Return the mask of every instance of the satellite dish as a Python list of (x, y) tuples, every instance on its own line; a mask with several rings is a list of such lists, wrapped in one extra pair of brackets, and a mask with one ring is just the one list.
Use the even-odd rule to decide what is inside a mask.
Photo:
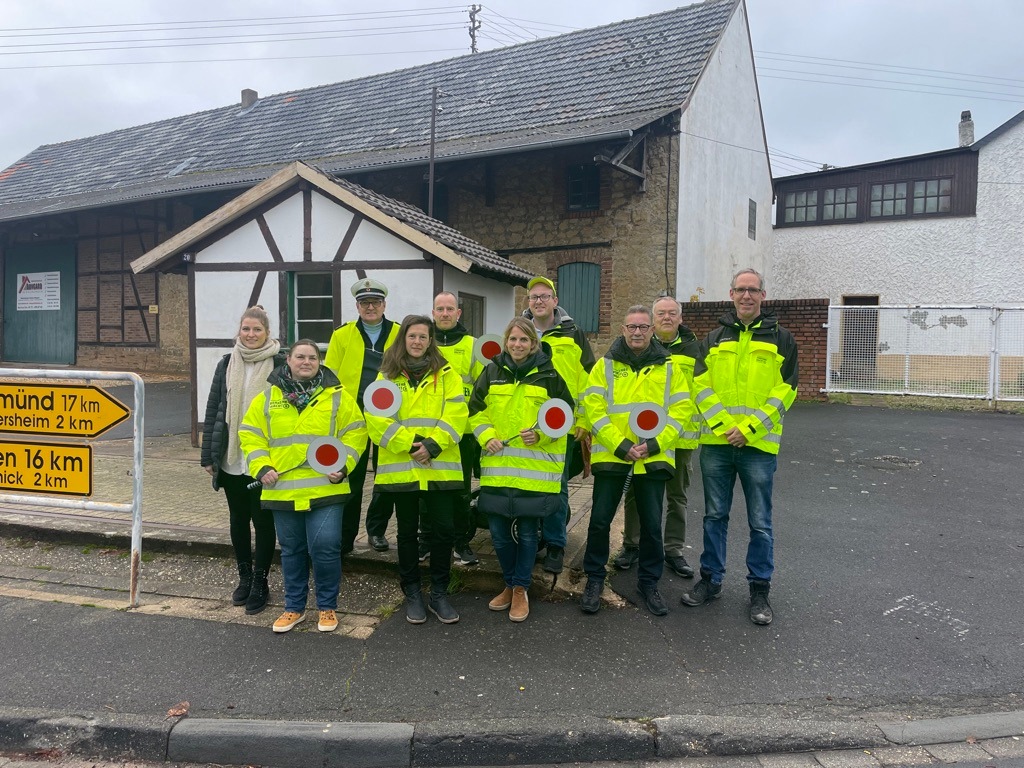
[(386, 379), (381, 379), (372, 383), (366, 388), (363, 399), (364, 411), (372, 415), (380, 417), (392, 417), (399, 411), (402, 401), (402, 393), (393, 381)]

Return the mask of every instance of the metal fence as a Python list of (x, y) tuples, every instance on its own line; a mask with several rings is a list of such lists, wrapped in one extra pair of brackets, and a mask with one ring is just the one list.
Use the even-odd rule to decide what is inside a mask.
[(831, 306), (829, 310), (826, 392), (893, 394), (980, 399), (996, 401), (1024, 401), (1024, 307), (915, 305), (911, 306)]

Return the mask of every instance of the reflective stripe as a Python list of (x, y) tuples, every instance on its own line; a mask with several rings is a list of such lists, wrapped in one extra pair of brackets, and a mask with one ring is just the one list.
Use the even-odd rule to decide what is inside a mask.
[(418, 417), (410, 417), (412, 418), (401, 419), (396, 422), (402, 426), (409, 427), (433, 427), (438, 425), (439, 420), (435, 419)]
[(247, 454), (248, 463), (249, 462), (256, 458), (262, 458), (264, 457), (269, 458), (269, 451), (261, 449), (256, 449)]
[(719, 414), (721, 412), (726, 410), (724, 404), (723, 406), (720, 402), (715, 404), (710, 408), (706, 411), (702, 412), (705, 419), (708, 419)]
[(564, 463), (565, 459), (565, 453), (549, 453), (542, 450), (532, 450), (528, 448), (522, 448), (507, 446), (506, 445), (498, 455), (502, 457), (510, 457), (528, 459), (540, 461), (548, 461), (560, 463)]
[(479, 426), (473, 431), (473, 435), (479, 440), (483, 433), (489, 429), (493, 429), (493, 425), (489, 423), (486, 423)]
[(689, 394), (680, 392), (670, 395), (668, 401), (669, 405), (689, 399)]
[(593, 394), (604, 396), (607, 392), (607, 387), (595, 385), (590, 387), (583, 393), (583, 397)]
[(268, 441), (271, 448), (286, 447), (294, 445), (307, 445), (322, 435), (295, 434), (287, 437), (275, 438)]
[(272, 387), (268, 387), (264, 393), (265, 398), (264, 405), (264, 419), (266, 426), (266, 435), (268, 439), (272, 437), (272, 430), (270, 414), (270, 409), (272, 393)]
[(448, 434), (456, 442), (461, 441), (462, 434), (458, 432), (449, 424), (445, 422), (439, 422), (437, 426), (442, 430)]
[(770, 432), (775, 426), (773, 419), (766, 413), (762, 411), (754, 413), (758, 418), (766, 430)]
[(315, 477), (292, 480), (279, 480), (269, 488), (273, 491), (284, 491), (318, 487), (332, 484), (325, 474)]
[(239, 431), (245, 431), (252, 432), (258, 435), (263, 435), (263, 430), (255, 426), (249, 425), (244, 423), (239, 426)]
[(665, 387), (664, 402), (667, 408), (670, 403), (674, 402), (671, 398), (672, 394), (671, 390), (672, 372), (672, 361), (670, 356), (665, 364), (666, 377), (665, 382)]
[(503, 466), (495, 467), (487, 466), (481, 468), (483, 475), (487, 477), (513, 477), (552, 483), (561, 483), (562, 471), (552, 472), (548, 472)]
[(772, 443), (776, 445), (781, 445), (782, 435), (774, 432), (770, 432), (762, 439), (766, 442)]
[(449, 403), (465, 403), (466, 399), (464, 395), (459, 395), (447, 399), (446, 402)]
[(463, 470), (462, 466), (460, 462), (439, 462), (432, 459), (430, 464), (426, 466), (414, 461), (384, 464), (380, 465), (377, 469), (377, 475), (392, 474), (417, 470), (450, 471), (456, 471), (461, 474)]
[(358, 429), (365, 425), (362, 420), (355, 420), (346, 425), (341, 429), (339, 434), (344, 434), (353, 429)]
[(699, 439), (700, 433), (699, 431), (683, 430), (680, 434), (680, 440), (694, 440)]
[(631, 413), (635, 404), (634, 402), (629, 404), (609, 404), (606, 411), (608, 414)]
[(608, 453), (614, 453), (609, 449), (604, 446), (604, 445), (594, 440), (591, 447), (591, 454)]
[(393, 423), (389, 425), (382, 435), (379, 445), (385, 449), (401, 428), (401, 424)]
[(765, 404), (767, 406), (771, 406), (776, 408), (780, 415), (781, 418), (786, 412), (786, 408), (782, 400), (777, 398), (772, 397), (767, 400)]
[(609, 358), (605, 358), (605, 371), (607, 391), (607, 400), (609, 403), (614, 402), (614, 376), (613, 361)]
[(706, 399), (714, 395), (714, 390), (710, 386), (699, 391), (695, 396), (695, 403), (699, 405), (702, 402)]
[(605, 427), (611, 424), (611, 420), (608, 416), (604, 416), (597, 420), (593, 425), (592, 430), (595, 434)]
[(342, 390), (338, 389), (333, 395), (332, 409), (330, 417), (329, 428), (327, 434), (332, 436), (336, 434), (336, 429), (337, 417), (341, 402)]

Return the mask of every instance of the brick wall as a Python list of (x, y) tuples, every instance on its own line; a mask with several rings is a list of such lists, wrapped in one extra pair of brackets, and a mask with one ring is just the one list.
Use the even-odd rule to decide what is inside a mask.
[[(798, 345), (799, 357), (799, 398), (824, 400), (824, 395), (827, 349), (828, 299), (794, 299), (792, 300), (765, 301), (762, 306), (775, 311), (781, 325), (792, 333)], [(700, 339), (718, 325), (718, 318), (734, 307), (730, 301), (716, 302), (682, 303), (682, 322), (690, 327)]]

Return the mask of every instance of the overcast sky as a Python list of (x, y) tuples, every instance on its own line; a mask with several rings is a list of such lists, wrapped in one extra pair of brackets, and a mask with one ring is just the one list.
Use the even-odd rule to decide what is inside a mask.
[[(0, 127), (0, 167), (11, 165), (36, 147), (238, 102), (242, 87), (267, 95), (420, 64), (469, 52), (468, 6), (421, 0), (380, 0), (371, 4), (330, 0), (247, 0), (243, 2), (180, 0), (4, 0), (0, 6), (0, 96), (6, 112)], [(810, 171), (824, 163), (841, 166), (955, 147), (961, 110), (972, 110), (978, 139), (1024, 109), (1023, 3), (1018, 0), (853, 0), (833, 4), (814, 0), (747, 0), (765, 124), (775, 176)], [(487, 50), (516, 42), (654, 13), (687, 4), (672, 0), (496, 0), (482, 3), (479, 48)]]

